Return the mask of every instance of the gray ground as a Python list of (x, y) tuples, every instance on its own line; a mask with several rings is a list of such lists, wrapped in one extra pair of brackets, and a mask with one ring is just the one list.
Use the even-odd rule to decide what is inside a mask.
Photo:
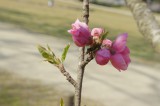
[[(97, 100), (100, 102), (104, 103), (105, 106), (160, 106), (160, 72), (158, 64), (152, 64), (152, 66), (139, 63), (135, 62), (133, 58), (133, 60), (129, 67), (127, 71), (123, 72), (119, 72), (110, 65), (102, 66), (97, 65), (93, 60), (86, 68), (84, 79), (83, 88), (83, 97), (85, 97)], [(44, 45), (49, 44), (56, 53), (60, 56), (60, 52), (61, 52), (64, 45), (68, 43), (67, 41), (53, 37), (31, 33), (21, 30), (17, 29), (13, 26), (1, 23), (0, 24), (0, 67), (8, 70), (8, 71), (29, 79), (36, 79), (41, 81), (45, 84), (50, 84), (54, 85), (58, 89), (64, 91), (68, 93), (74, 93), (74, 89), (65, 79), (57, 69), (51, 65), (43, 61), (37, 50), (36, 45), (40, 44)], [(78, 49), (72, 43), (65, 65), (67, 69), (71, 74), (76, 79), (76, 69), (78, 62)]]

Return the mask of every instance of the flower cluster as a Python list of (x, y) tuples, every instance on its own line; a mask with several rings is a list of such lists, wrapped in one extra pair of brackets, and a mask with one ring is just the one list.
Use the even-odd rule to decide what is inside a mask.
[(96, 47), (98, 48), (93, 50), (95, 50), (94, 53), (95, 59), (97, 64), (101, 65), (105, 65), (110, 61), (113, 66), (120, 71), (122, 70), (126, 70), (130, 62), (131, 62), (129, 54), (130, 54), (130, 50), (129, 49), (126, 45), (128, 34), (126, 33), (121, 34), (113, 41), (112, 41), (108, 39), (102, 39), (105, 34), (105, 33), (104, 29), (100, 28), (93, 28), (91, 32), (88, 26), (88, 25), (82, 22), (81, 22), (77, 19), (72, 25), (72, 29), (68, 30), (69, 33), (72, 34), (72, 38), (75, 44), (79, 47), (90, 46), (90, 48)]

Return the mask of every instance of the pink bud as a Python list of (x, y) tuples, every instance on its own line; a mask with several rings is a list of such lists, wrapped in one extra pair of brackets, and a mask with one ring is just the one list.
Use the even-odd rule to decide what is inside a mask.
[(110, 58), (110, 51), (106, 49), (101, 49), (97, 51), (95, 57), (95, 61), (96, 59), (97, 64), (102, 65), (103, 65), (107, 64)]
[(100, 28), (93, 28), (91, 32), (91, 35), (94, 36), (100, 36), (104, 33), (104, 29)]
[(75, 44), (80, 47), (83, 47), (87, 45), (91, 45), (92, 43), (92, 39), (89, 28), (88, 27), (86, 23), (81, 22), (77, 19), (75, 22), (75, 23), (72, 24), (72, 29), (68, 30), (69, 33), (72, 34), (72, 38)]
[(110, 48), (112, 45), (112, 41), (108, 39), (104, 39), (106, 40), (103, 40), (102, 45), (103, 48)]

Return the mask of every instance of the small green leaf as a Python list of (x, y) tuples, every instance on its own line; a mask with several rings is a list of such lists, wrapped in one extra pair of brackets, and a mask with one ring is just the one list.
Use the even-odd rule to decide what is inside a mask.
[(43, 46), (38, 45), (38, 49), (43, 58), (45, 58), (45, 61), (47, 61), (52, 64), (57, 65), (61, 63), (60, 59), (55, 56), (55, 55), (48, 45), (47, 44), (47, 48), (41, 47)]
[(39, 45), (38, 44), (38, 49), (41, 54), (44, 58), (49, 58), (49, 53), (47, 53), (47, 50), (43, 47)]
[(56, 58), (56, 63), (58, 64), (62, 63), (61, 62), (59, 58)]
[(39, 47), (37, 47), (40, 53), (44, 53), (42, 52), (46, 51), (46, 49), (40, 45), (37, 46)]
[(55, 56), (55, 55), (51, 50), (52, 55)]
[(70, 46), (70, 44), (66, 45), (66, 46), (63, 50), (62, 57), (61, 55), (61, 60), (63, 63), (65, 59)]
[(50, 52), (51, 50), (51, 49), (47, 43), (47, 47)]
[(60, 106), (64, 106), (64, 102), (62, 98), (61, 97)]
[(101, 37), (100, 39), (103, 41), (108, 35), (109, 32), (105, 32)]

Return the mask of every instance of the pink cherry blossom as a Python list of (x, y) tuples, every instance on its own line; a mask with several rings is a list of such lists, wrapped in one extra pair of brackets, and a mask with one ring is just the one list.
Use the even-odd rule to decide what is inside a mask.
[(123, 33), (125, 34), (120, 34), (116, 39), (113, 44), (113, 48), (117, 51), (115, 52), (121, 52), (125, 49), (128, 35), (127, 33)]
[(110, 48), (112, 45), (112, 41), (108, 39), (106, 39), (102, 41), (102, 48)]
[(110, 51), (106, 49), (101, 49), (97, 51), (95, 57), (95, 61), (96, 59), (97, 64), (102, 65), (103, 65), (107, 64), (110, 58)]
[(111, 53), (111, 57), (110, 60), (113, 66), (120, 71), (123, 70), (127, 70), (129, 63), (131, 62), (129, 54), (130, 54), (130, 50), (129, 49), (126, 45), (128, 35), (125, 33), (120, 35), (119, 35), (115, 41), (113, 43), (112, 47), (110, 49)]
[(116, 69), (121, 70), (126, 70), (127, 69), (127, 65), (122, 55), (120, 54), (116, 54), (110, 57), (112, 58), (110, 60), (112, 64)]
[(88, 27), (86, 23), (81, 22), (77, 19), (75, 22), (75, 23), (72, 24), (72, 29), (68, 30), (69, 33), (72, 34), (72, 38), (75, 44), (80, 47), (83, 47), (87, 45), (91, 45), (92, 43), (92, 39), (89, 28)]
[(93, 28), (91, 32), (91, 35), (94, 36), (98, 36), (98, 37), (102, 35), (104, 33), (104, 29), (100, 28)]

